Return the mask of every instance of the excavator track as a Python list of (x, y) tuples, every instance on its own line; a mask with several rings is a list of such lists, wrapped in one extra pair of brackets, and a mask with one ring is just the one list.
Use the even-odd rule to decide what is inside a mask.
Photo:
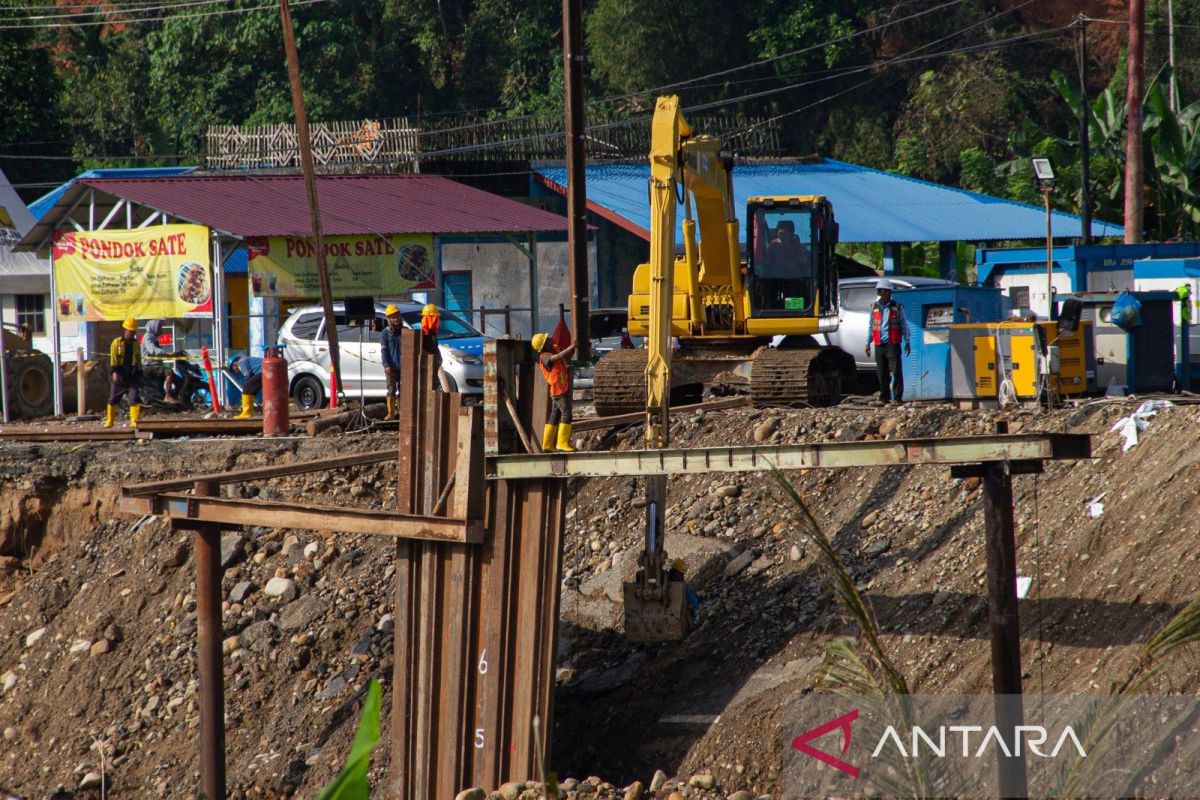
[(605, 355), (595, 364), (593, 372), (593, 402), (597, 416), (609, 416), (644, 411), (646, 402), (646, 375), (647, 351), (643, 349), (616, 349)]
[[(749, 383), (740, 385), (747, 388), (754, 404), (760, 406), (831, 406), (840, 402), (843, 385), (855, 375), (854, 358), (835, 347), (785, 348), (762, 347), (739, 358), (735, 353), (727, 357), (720, 373), (715, 365), (705, 380), (705, 385), (729, 384), (721, 378), (748, 367)], [(646, 398), (645, 372), (646, 351), (642, 349), (613, 351), (602, 358), (594, 368), (593, 400), (598, 417), (645, 411)], [(679, 353), (673, 359), (677, 379), (689, 361), (687, 354)], [(712, 354), (708, 352), (702, 360), (712, 365)], [(694, 380), (698, 371), (693, 368), (690, 372)]]
[(831, 406), (840, 402), (842, 376), (845, 372), (845, 360), (848, 356), (836, 348), (763, 348), (754, 355), (751, 365), (750, 391), (754, 404), (760, 406)]

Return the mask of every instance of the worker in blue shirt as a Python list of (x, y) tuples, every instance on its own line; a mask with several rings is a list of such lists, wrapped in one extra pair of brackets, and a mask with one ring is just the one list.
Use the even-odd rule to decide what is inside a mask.
[(877, 374), (880, 387), (880, 399), (882, 403), (894, 402), (898, 404), (902, 403), (904, 386), (903, 369), (900, 353), (901, 341), (906, 357), (910, 352), (910, 332), (903, 306), (892, 298), (893, 284), (886, 278), (878, 281), (876, 286), (878, 299), (871, 307), (871, 321), (865, 351), (868, 358), (874, 344)]

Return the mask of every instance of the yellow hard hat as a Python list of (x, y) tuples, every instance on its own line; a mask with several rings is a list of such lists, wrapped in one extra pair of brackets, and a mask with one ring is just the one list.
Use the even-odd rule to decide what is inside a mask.
[(133, 332), (136, 332), (138, 327), (135, 318), (129, 317), (124, 320), (122, 327), (126, 330)]
[(531, 341), (531, 345), (535, 352), (541, 352), (549, 338), (547, 333), (537, 333), (532, 336)]
[(391, 316), (400, 313), (398, 307), (394, 304), (389, 304), (385, 310), (385, 316)]
[(437, 306), (431, 303), (425, 305), (422, 310), (421, 314), (423, 317), (428, 316), (440, 316), (440, 312)]

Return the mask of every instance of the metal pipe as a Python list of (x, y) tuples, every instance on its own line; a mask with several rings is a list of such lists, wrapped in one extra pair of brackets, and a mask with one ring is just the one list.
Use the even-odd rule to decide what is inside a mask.
[[(201, 789), (209, 800), (224, 800), (226, 787), (225, 760), (221, 588), (222, 570), (220, 560), (220, 526), (216, 523), (199, 523), (196, 528), (195, 541), (197, 622), (198, 628), (197, 658), (199, 670), (200, 718), (200, 757)], [(219, 495), (219, 487), (214, 481), (196, 481), (193, 494), (200, 497), (215, 497)]]
[(1054, 292), (1053, 283), (1053, 253), (1051, 199), (1052, 187), (1047, 185), (1043, 189), (1046, 223), (1046, 266), (1047, 288), (1047, 319), (1052, 320), (1056, 318), (1053, 299)]
[(83, 347), (76, 347), (76, 378), (77, 400), (77, 416), (83, 416), (87, 413), (86, 406), (86, 384), (84, 368), (85, 367), (84, 352)]
[(61, 330), (57, 311), (58, 305), (56, 270), (53, 247), (51, 247), (50, 266), (50, 292), (51, 296), (52, 336), (52, 351), (51, 355), (53, 367), (52, 383), (54, 396), (53, 401), (54, 412), (56, 416), (63, 414), (63, 392), (61, 372), (61, 363), (60, 346)]
[[(4, 338), (3, 304), (0, 304), (0, 410), (2, 410), (2, 419), (4, 424), (9, 424), (10, 418), (7, 384), (7, 357)], [(52, 296), (52, 303), (57, 303), (56, 299)]]
[[(1012, 485), (1008, 462), (994, 462), (984, 466), (985, 526), (988, 596), (994, 698), (997, 727), (1007, 741), (1024, 722), (1023, 712), (1020, 643)], [(1027, 796), (1027, 777), (1024, 757), (1019, 751), (1011, 757), (999, 756), (998, 763), (999, 796), (1003, 798), (1022, 798)], [(998, 434), (1007, 433), (1007, 423), (1001, 422), (995, 427)]]

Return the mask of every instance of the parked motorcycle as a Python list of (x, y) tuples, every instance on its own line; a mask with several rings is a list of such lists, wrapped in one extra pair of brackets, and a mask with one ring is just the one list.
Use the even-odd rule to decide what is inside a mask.
[[(190, 411), (194, 406), (203, 403), (207, 397), (207, 382), (201, 369), (197, 366), (185, 360), (179, 359), (172, 362), (161, 362), (157, 364), (148, 364), (143, 368), (142, 393), (142, 403), (167, 411)], [(165, 401), (164, 382), (168, 369), (174, 373), (175, 390), (174, 395), (178, 402), (172, 403)]]

